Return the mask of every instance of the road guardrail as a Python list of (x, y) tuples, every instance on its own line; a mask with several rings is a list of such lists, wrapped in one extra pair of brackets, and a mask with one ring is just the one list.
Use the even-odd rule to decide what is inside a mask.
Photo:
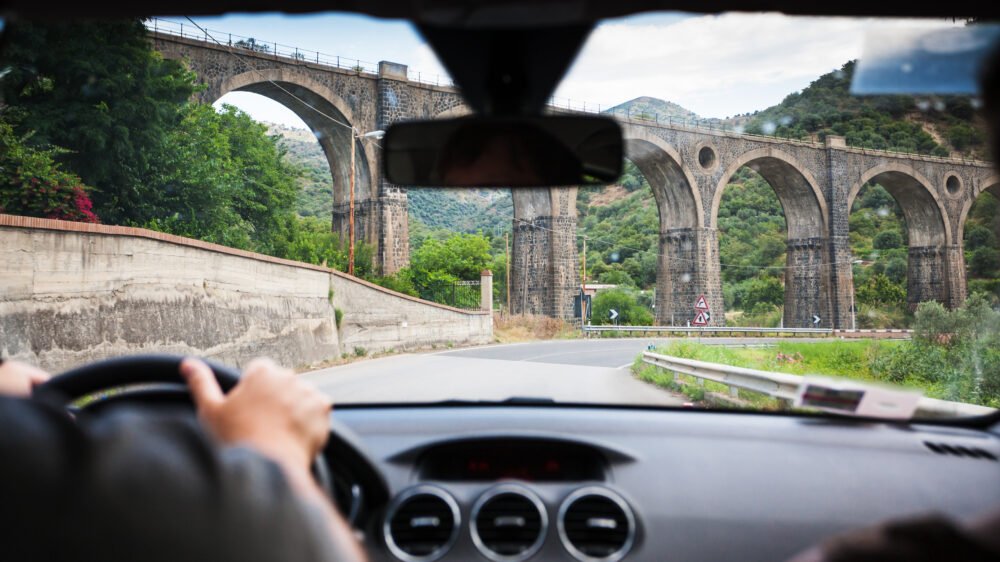
[[(776, 398), (791, 404), (795, 399), (803, 380), (803, 376), (751, 369), (670, 356), (647, 351), (642, 354), (642, 361), (673, 373), (676, 381), (678, 373), (702, 380), (708, 380), (728, 386), (731, 396), (737, 396), (737, 389), (752, 391)], [(993, 408), (966, 403), (946, 401), (927, 397), (920, 397), (914, 417), (931, 418), (935, 417), (978, 416), (993, 413)], [(864, 387), (864, 383), (853, 381), (860, 387)]]
[(841, 330), (826, 328), (781, 328), (759, 327), (696, 326), (654, 326), (606, 325), (586, 325), (582, 329), (585, 335), (607, 333), (659, 334), (710, 335), (762, 335), (813, 336), (820, 337), (825, 336), (848, 337), (900, 337), (905, 338), (910, 336), (911, 331), (899, 329)]

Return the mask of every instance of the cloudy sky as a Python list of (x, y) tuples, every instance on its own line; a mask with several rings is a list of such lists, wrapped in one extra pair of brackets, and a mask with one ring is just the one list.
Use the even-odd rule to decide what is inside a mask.
[[(861, 55), (867, 37), (882, 41), (894, 32), (960, 25), (948, 20), (904, 20), (790, 17), (775, 13), (702, 15), (664, 13), (611, 20), (597, 27), (556, 93), (557, 100), (606, 108), (640, 96), (650, 96), (674, 102), (705, 117), (724, 117), (766, 108), (781, 101), (788, 94), (802, 89), (814, 79)], [(383, 59), (406, 64), (423, 75), (446, 74), (431, 50), (409, 23), (350, 15), (295, 16), (277, 15), (236, 15), (210, 18), (195, 18), (196, 23), (214, 30), (374, 63)], [(293, 114), (276, 103), (250, 93), (232, 93), (219, 101), (239, 106), (259, 120), (305, 127)], [(184, 18), (165, 18), (181, 22)]]

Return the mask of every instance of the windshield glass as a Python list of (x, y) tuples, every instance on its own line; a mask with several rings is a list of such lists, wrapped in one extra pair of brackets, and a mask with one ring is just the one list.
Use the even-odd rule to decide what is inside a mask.
[[(107, 22), (6, 22), (0, 63), (0, 234), (4, 256), (0, 326), (4, 354), (58, 372), (102, 357), (139, 352), (195, 353), (238, 365), (263, 354), (295, 367), (343, 404), (501, 400), (811, 411), (894, 418), (983, 415), (1000, 406), (1000, 188), (977, 74), (997, 36), (995, 29), (969, 20), (792, 17), (774, 13), (655, 13), (610, 20), (597, 25), (550, 101), (548, 112), (599, 114), (617, 121), (625, 142), (624, 174), (612, 185), (574, 188), (464, 189), (408, 188), (384, 180), (380, 138), (395, 122), (468, 116), (468, 106), (434, 51), (410, 23), (343, 14), (178, 16)], [(934, 57), (947, 57), (950, 75), (940, 73)]]

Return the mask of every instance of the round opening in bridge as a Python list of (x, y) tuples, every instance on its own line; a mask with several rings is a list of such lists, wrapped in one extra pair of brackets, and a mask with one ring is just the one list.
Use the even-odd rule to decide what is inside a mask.
[(700, 165), (705, 169), (709, 169), (715, 166), (716, 160), (716, 156), (715, 152), (711, 147), (705, 146), (700, 149), (698, 153), (698, 160)]
[(961, 181), (958, 176), (954, 175), (949, 175), (946, 180), (945, 186), (949, 194), (955, 195), (959, 193), (962, 187)]

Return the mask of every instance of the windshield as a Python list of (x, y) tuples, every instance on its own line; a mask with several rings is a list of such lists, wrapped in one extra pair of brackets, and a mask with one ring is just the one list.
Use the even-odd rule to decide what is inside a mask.
[(983, 415), (1000, 406), (1000, 177), (994, 164), (978, 74), (997, 35), (995, 28), (967, 20), (792, 17), (774, 13), (655, 13), (604, 21), (595, 28), (549, 103), (549, 113), (601, 114), (619, 123), (625, 143), (624, 174), (611, 185), (566, 188), (468, 189), (407, 188), (383, 177), (380, 140), (395, 122), (468, 116), (467, 104), (433, 50), (410, 23), (342, 14), (177, 16), (103, 22), (5, 22), (0, 67), (0, 234), (4, 238), (0, 327), (4, 353), (57, 372), (101, 357), (151, 351), (204, 355), (237, 364), (265, 354), (299, 370), (343, 404), (460, 401), (528, 401), (822, 412), (894, 418)]

